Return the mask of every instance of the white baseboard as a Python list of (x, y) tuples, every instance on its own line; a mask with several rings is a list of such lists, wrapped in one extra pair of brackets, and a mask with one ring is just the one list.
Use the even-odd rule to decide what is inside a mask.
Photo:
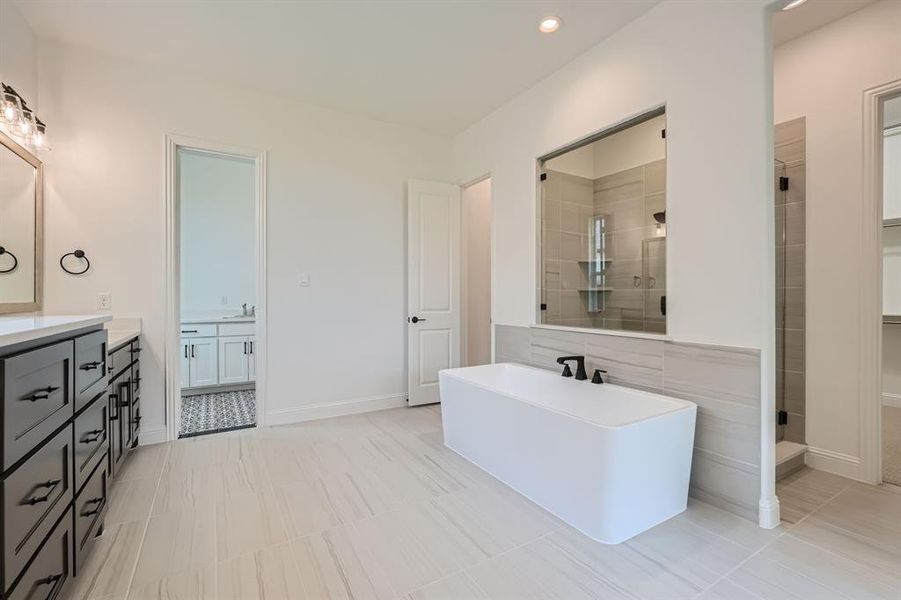
[(852, 479), (860, 481), (864, 481), (861, 458), (825, 449), (809, 446), (807, 450), (805, 463), (809, 467), (839, 475)]
[(758, 519), (758, 523), (761, 528), (769, 529), (773, 529), (779, 526), (781, 521), (780, 516), (780, 501), (774, 496), (768, 501), (762, 498), (759, 502)]
[(882, 396), (882, 405), (887, 406), (901, 408), (901, 394), (887, 393), (884, 392)]
[(168, 431), (166, 426), (162, 426), (151, 429), (144, 429), (139, 432), (139, 445), (143, 446), (167, 442)]
[(322, 403), (293, 408), (267, 412), (265, 416), (265, 426), (272, 426), (283, 425), (319, 419), (349, 415), (406, 406), (406, 394), (391, 394), (393, 395), (376, 396), (329, 403)]

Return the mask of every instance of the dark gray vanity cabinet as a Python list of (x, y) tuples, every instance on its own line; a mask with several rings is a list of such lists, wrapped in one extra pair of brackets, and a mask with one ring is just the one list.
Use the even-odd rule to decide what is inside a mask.
[(65, 599), (67, 589), (103, 529), (113, 475), (120, 470), (129, 449), (137, 445), (140, 421), (140, 348), (138, 336), (121, 340), (115, 348), (108, 348), (107, 332), (99, 324), (3, 347), (0, 351), (0, 386), (3, 411), (0, 497), (3, 507), (2, 535), (3, 543), (0, 561), (0, 599), (31, 600)]

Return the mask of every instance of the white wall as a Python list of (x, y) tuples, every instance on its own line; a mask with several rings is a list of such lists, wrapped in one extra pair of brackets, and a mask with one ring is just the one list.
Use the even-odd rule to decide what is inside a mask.
[(806, 366), (807, 440), (814, 453), (816, 466), (860, 476), (860, 400), (858, 396), (860, 331), (858, 275), (861, 238), (860, 206), (862, 195), (863, 91), (901, 78), (901, 2), (883, 0), (777, 48), (774, 57), (775, 122), (806, 116), (807, 146)]
[(763, 3), (664, 2), (630, 25), (456, 137), (454, 147), (458, 179), (464, 181), (490, 170), (494, 194), (495, 272), (495, 323), (523, 325), (536, 322), (535, 158), (579, 138), (665, 103), (667, 110), (668, 329), (673, 339), (762, 348), (768, 335), (771, 280), (772, 228), (767, 216), (772, 197), (767, 174), (772, 172), (772, 119), (767, 109), (770, 91), (766, 27)]
[[(40, 107), (38, 100), (38, 73), (37, 40), (27, 22), (12, 2), (2, 1), (0, 5), (0, 80), (16, 89), (19, 94), (23, 96), (31, 109), (38, 112)], [(39, 113), (44, 122), (43, 114)]]
[(234, 314), (245, 302), (249, 307), (256, 304), (255, 175), (255, 166), (253, 160), (179, 149), (179, 195), (181, 218), (180, 248), (181, 252), (181, 316), (202, 316), (224, 311)]
[(598, 178), (666, 158), (666, 142), (660, 133), (666, 126), (666, 115), (661, 115), (652, 119), (645, 121), (618, 133), (600, 140), (594, 144), (594, 173), (593, 178)]
[(486, 179), (463, 189), (462, 194), (463, 250), (464, 308), (463, 312), (466, 346), (466, 366), (491, 363), (491, 179)]
[[(48, 310), (93, 312), (96, 292), (110, 291), (115, 315), (143, 317), (145, 333), (145, 409), (147, 430), (163, 427), (164, 251), (164, 134), (173, 133), (268, 151), (268, 237), (269, 359), (268, 401), (269, 419), (290, 420), (302, 415), (305, 406), (377, 396), (400, 400), (405, 392), (405, 202), (407, 178), (449, 180), (451, 147), (448, 139), (329, 110), (140, 67), (77, 48), (42, 44), (40, 65), (42, 108), (53, 127), (53, 151), (47, 154), (46, 241), (48, 260), (46, 283)], [(66, 276), (53, 266), (56, 256), (82, 246), (92, 260), (92, 270), (84, 277)], [(298, 273), (311, 271), (311, 287), (298, 286)]]

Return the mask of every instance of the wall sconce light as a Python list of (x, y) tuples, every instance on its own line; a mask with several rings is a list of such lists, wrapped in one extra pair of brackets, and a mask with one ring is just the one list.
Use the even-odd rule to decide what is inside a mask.
[(1, 82), (2, 88), (2, 100), (0, 104), (0, 123), (9, 134), (34, 150), (50, 150), (46, 145), (46, 126), (28, 106), (25, 100), (10, 86)]

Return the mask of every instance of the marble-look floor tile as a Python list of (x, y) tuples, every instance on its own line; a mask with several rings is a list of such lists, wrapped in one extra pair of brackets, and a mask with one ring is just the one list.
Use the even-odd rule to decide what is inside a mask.
[(303, 597), (303, 584), (289, 546), (285, 543), (279, 545), (268, 547), (221, 562), (218, 566), (218, 598), (222, 600), (294, 600)]
[(122, 481), (136, 479), (157, 479), (166, 463), (170, 446), (169, 444), (155, 444), (148, 446), (142, 446), (132, 450), (116, 476), (117, 481)]
[(109, 509), (105, 521), (106, 525), (143, 520), (150, 515), (152, 503), (158, 482), (158, 478), (143, 478), (122, 481), (116, 480), (110, 491)]
[(171, 577), (172, 575), (201, 569), (216, 562), (216, 537), (214, 513), (210, 510), (200, 509), (166, 513), (150, 518), (148, 525), (132, 585), (140, 589), (149, 584)]
[(222, 561), (287, 541), (288, 537), (278, 506), (270, 494), (249, 494), (241, 499), (217, 503), (215, 510), (218, 559)]
[(752, 558), (729, 576), (730, 580), (764, 599), (826, 599), (830, 598), (841, 599), (877, 598), (897, 600), (901, 586), (901, 580), (873, 570), (797, 539), (790, 534), (781, 538)]
[(128, 596), (128, 600), (218, 600), (220, 597), (217, 590), (216, 581), (216, 570), (214, 566), (209, 566), (198, 570), (184, 571), (169, 575), (162, 579), (141, 585), (133, 585)]
[(288, 538), (300, 538), (339, 525), (341, 521), (321, 481), (317, 480), (312, 482), (302, 479), (274, 487), (274, 496), (278, 510), (283, 518)]
[(69, 598), (73, 600), (92, 600), (109, 597), (120, 599), (126, 596), (132, 574), (141, 546), (142, 537), (145, 527), (145, 521), (138, 521), (105, 526), (103, 535), (98, 538), (90, 555), (79, 571), (78, 576), (74, 579)]
[(194, 509), (202, 509), (211, 511), (215, 503), (220, 499), (222, 491), (221, 475), (217, 464), (208, 466), (167, 472), (160, 479), (159, 486), (153, 507), (153, 514), (157, 515), (169, 512)]
[(853, 485), (852, 480), (836, 475), (808, 468), (804, 468), (799, 471), (788, 476), (777, 483), (777, 493), (780, 503), (781, 520), (788, 523), (796, 523), (822, 506), (828, 501)]
[(697, 600), (760, 600), (761, 597), (733, 582), (728, 577), (709, 588), (698, 597)]
[(464, 572), (460, 572), (410, 593), (406, 598), (410, 600), (490, 600), (492, 599), (475, 583), (469, 575)]
[(291, 545), (299, 568), (305, 594), (309, 598), (322, 598), (356, 600), (388, 600), (396, 597), (396, 593), (387, 577), (373, 557), (360, 541), (358, 535), (352, 526), (342, 526), (293, 541)]
[(763, 529), (753, 522), (729, 512), (690, 498), (687, 510), (675, 518), (686, 521), (722, 537), (751, 551), (756, 551), (773, 541), (785, 532), (785, 528), (781, 526), (774, 529)]

